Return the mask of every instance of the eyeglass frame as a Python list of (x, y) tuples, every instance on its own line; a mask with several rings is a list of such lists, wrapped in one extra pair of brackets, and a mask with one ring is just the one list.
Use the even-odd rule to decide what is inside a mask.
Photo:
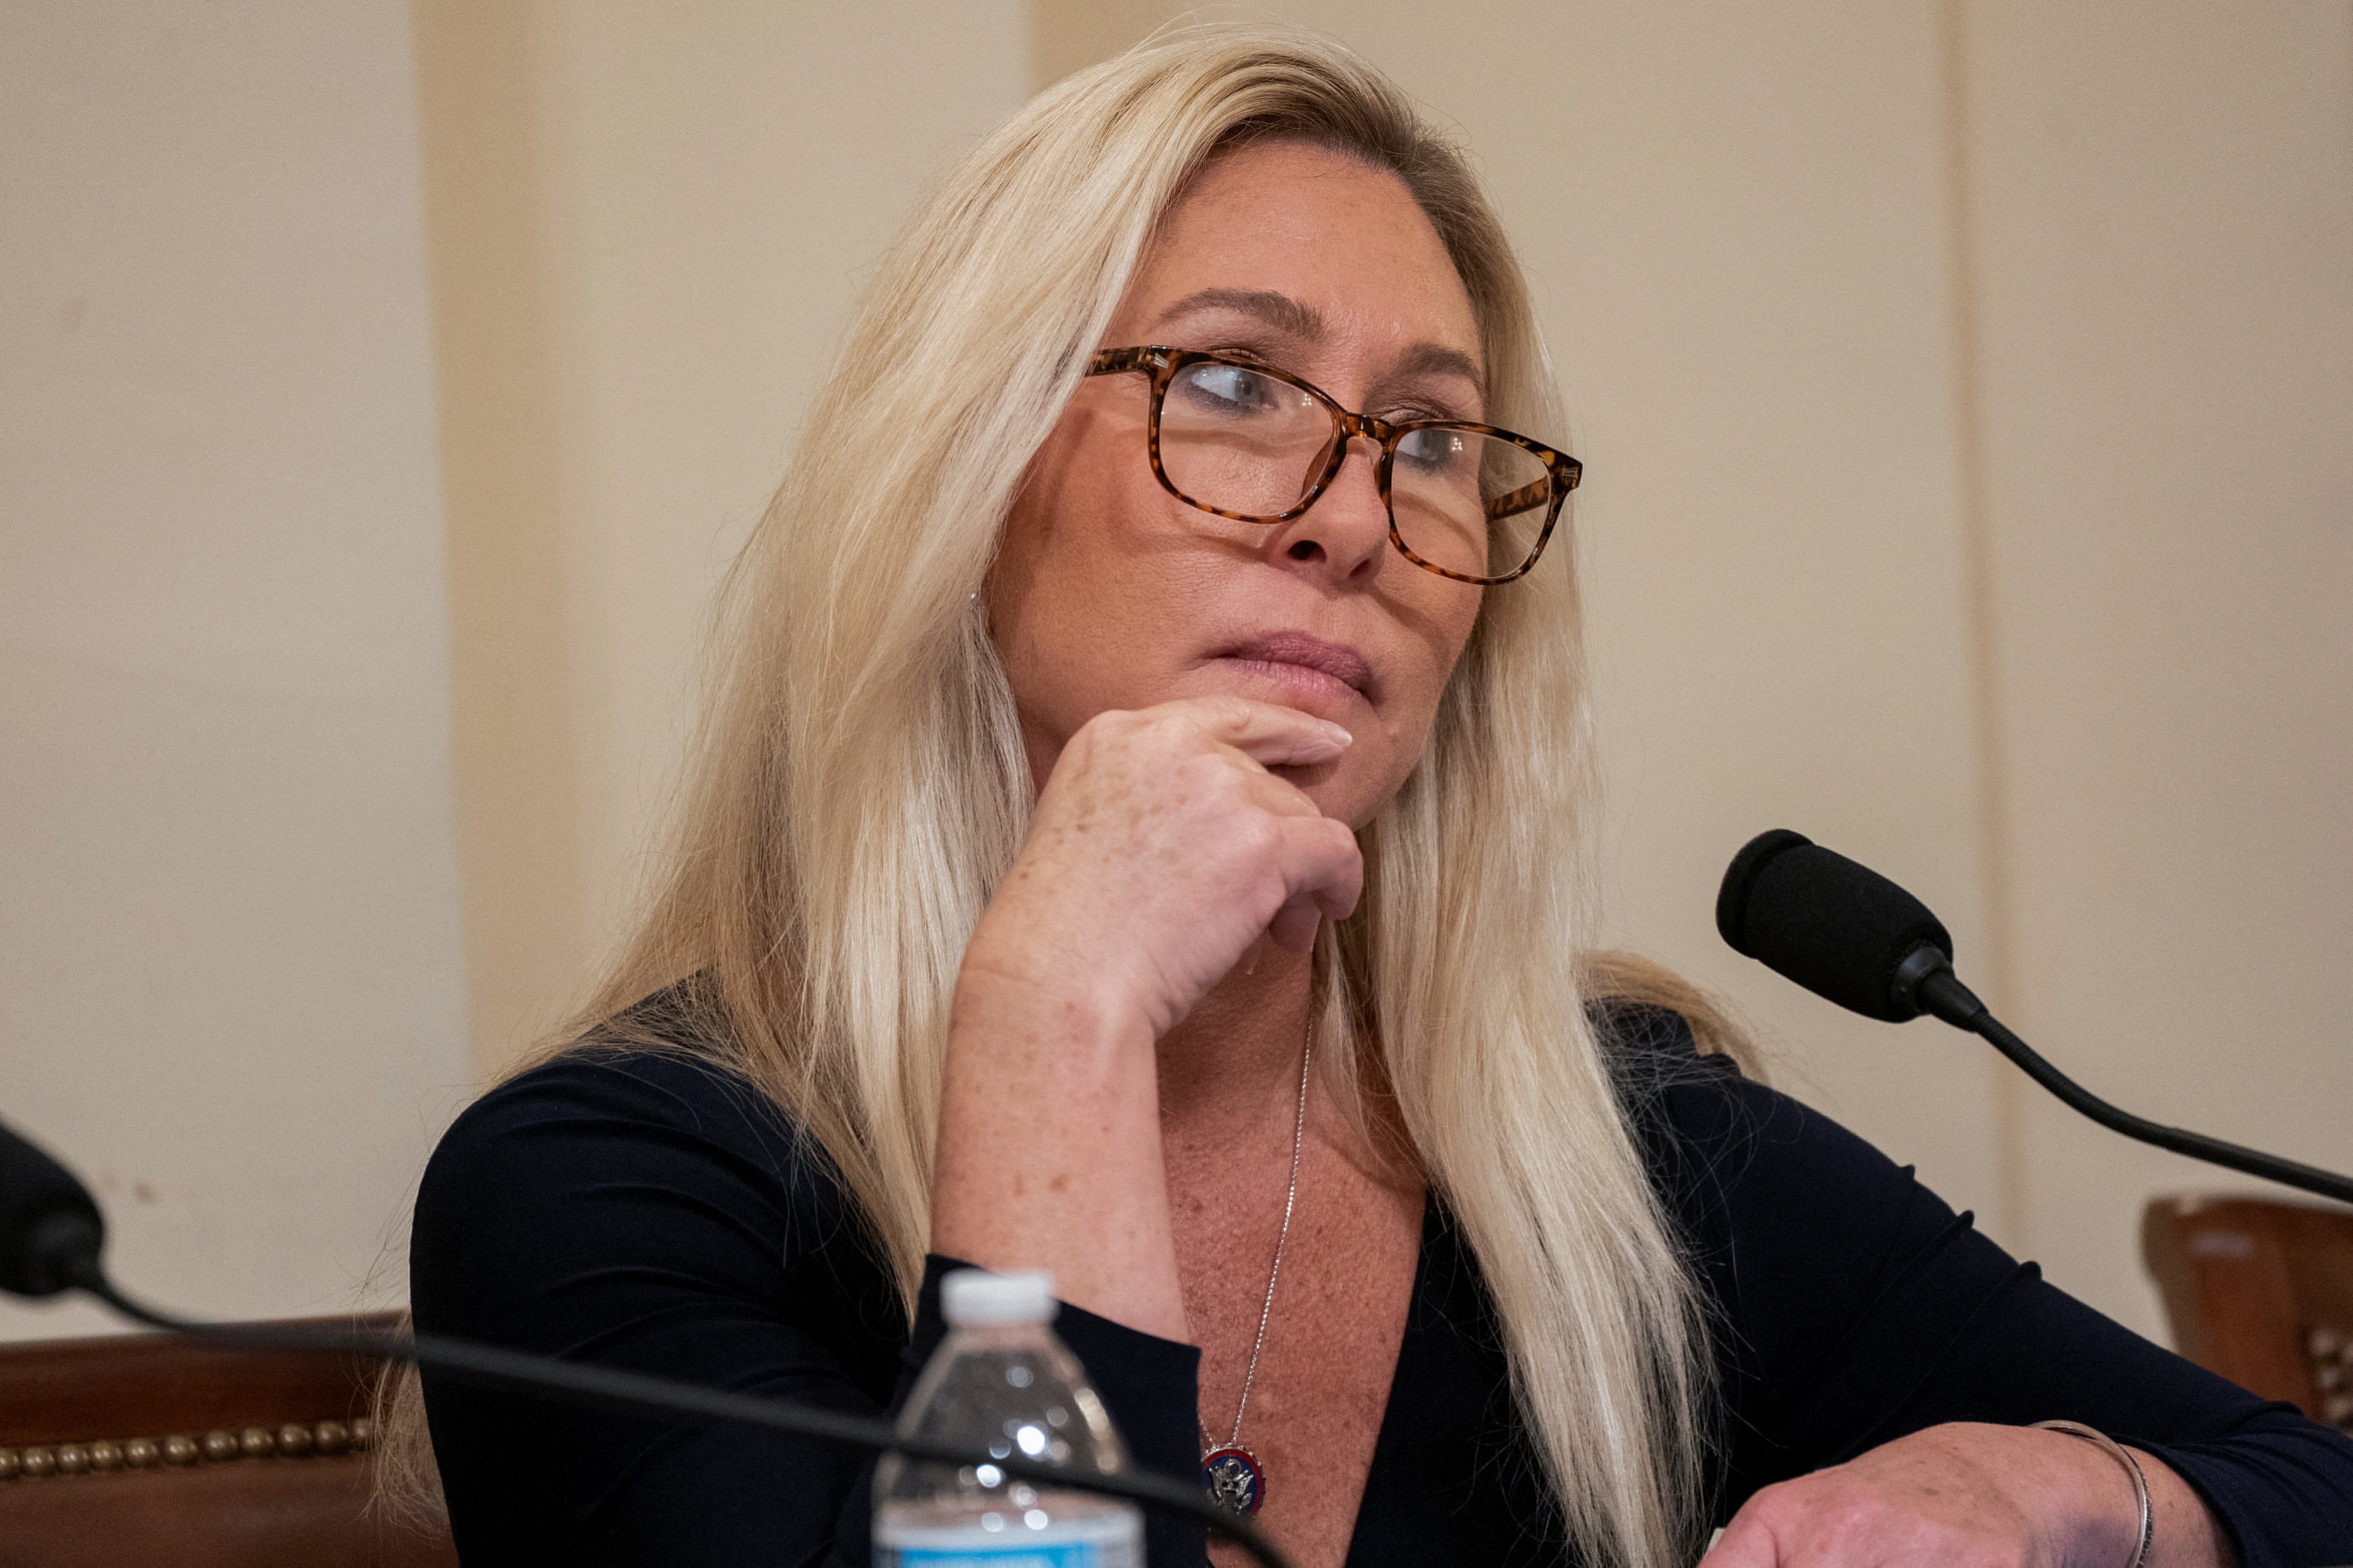
[[(1482, 587), (1511, 582), (1531, 571), (1547, 545), (1567, 496), (1581, 482), (1582, 462), (1523, 435), (1482, 423), (1443, 419), (1390, 421), (1348, 410), (1328, 394), (1303, 378), (1276, 367), (1213, 352), (1181, 350), (1165, 344), (1100, 350), (1091, 358), (1087, 376), (1136, 372), (1150, 376), (1152, 392), (1147, 429), (1148, 461), (1157, 481), (1171, 496), (1200, 510), (1240, 521), (1269, 524), (1292, 521), (1306, 513), (1345, 467), (1350, 440), (1360, 436), (1376, 445), (1375, 480), (1388, 524), (1388, 542), (1410, 563), (1437, 575)], [(1323, 470), (1294, 506), (1276, 514), (1244, 514), (1208, 505), (1183, 492), (1165, 470), (1160, 449), (1160, 425), (1166, 393), (1179, 371), (1201, 363), (1225, 364), (1271, 377), (1306, 393), (1333, 415), (1335, 436)], [(1498, 510), (1499, 505), (1524, 496), (1539, 482), (1549, 487), (1546, 516), (1529, 553), (1514, 570), (1496, 577), (1473, 576), (1434, 564), (1415, 553), (1399, 533), (1390, 491), (1392, 465), (1399, 441), (1424, 429), (1461, 430), (1520, 446), (1546, 465), (1546, 478), (1482, 503), (1489, 521), (1530, 509), (1526, 505)]]

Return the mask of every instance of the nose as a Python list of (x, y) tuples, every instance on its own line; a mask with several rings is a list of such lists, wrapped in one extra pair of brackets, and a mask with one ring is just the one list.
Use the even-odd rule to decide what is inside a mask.
[(1272, 544), (1275, 559), (1341, 583), (1366, 586), (1380, 573), (1388, 546), (1389, 518), (1376, 480), (1378, 447), (1368, 436), (1348, 436), (1341, 469), (1303, 514), (1284, 526)]

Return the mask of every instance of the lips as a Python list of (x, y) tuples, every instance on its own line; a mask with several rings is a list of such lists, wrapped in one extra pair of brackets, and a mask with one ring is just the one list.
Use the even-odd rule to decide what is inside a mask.
[(1354, 648), (1324, 641), (1303, 632), (1285, 631), (1270, 634), (1222, 648), (1215, 658), (1247, 663), (1295, 667), (1326, 675), (1369, 699), (1373, 685), (1373, 670), (1368, 661)]

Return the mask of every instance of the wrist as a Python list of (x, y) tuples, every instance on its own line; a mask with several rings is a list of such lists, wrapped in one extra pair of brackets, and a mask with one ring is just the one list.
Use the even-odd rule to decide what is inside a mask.
[(984, 1050), (998, 1070), (1012, 1069), (1034, 1055), (1039, 1065), (1063, 1074), (1120, 1071), (1139, 1057), (1148, 1062), (1155, 1036), (1138, 1009), (1124, 1001), (1115, 989), (1084, 974), (1042, 973), (1026, 964), (999, 963), (984, 954), (967, 952), (951, 997), (948, 1034), (950, 1058)]
[(1043, 1268), (1053, 1273), (1060, 1299), (1161, 1337), (1183, 1339), (1186, 1322), (1169, 1234), (1152, 1033), (1103, 994), (968, 953), (952, 999), (933, 1176), (932, 1250), (994, 1268)]
[(951, 999), (950, 1037), (975, 1028), (1053, 1038), (1067, 1051), (1113, 1058), (1139, 1045), (1148, 1049), (1158, 1035), (1147, 1008), (1135, 998), (1138, 988), (1097, 957), (1063, 952), (1055, 944), (1031, 940), (1008, 940), (985, 920), (964, 953)]
[(2073, 1421), (2051, 1420), (2034, 1423), (2033, 1429), (2069, 1438), (2075, 1467), (2084, 1482), (2084, 1529), (2077, 1533), (2097, 1538), (2081, 1542), (2085, 1549), (2123, 1568), (2143, 1568), (2151, 1555), (2154, 1515), (2152, 1493), (2141, 1458), (2094, 1428)]

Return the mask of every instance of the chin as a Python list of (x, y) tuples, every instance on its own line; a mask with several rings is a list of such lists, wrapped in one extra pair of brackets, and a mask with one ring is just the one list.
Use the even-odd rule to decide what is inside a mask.
[(1352, 830), (1361, 831), (1383, 812), (1394, 797), (1395, 790), (1370, 788), (1363, 778), (1347, 776), (1343, 762), (1303, 767), (1279, 766), (1269, 770), (1303, 791), (1324, 816), (1348, 824)]

